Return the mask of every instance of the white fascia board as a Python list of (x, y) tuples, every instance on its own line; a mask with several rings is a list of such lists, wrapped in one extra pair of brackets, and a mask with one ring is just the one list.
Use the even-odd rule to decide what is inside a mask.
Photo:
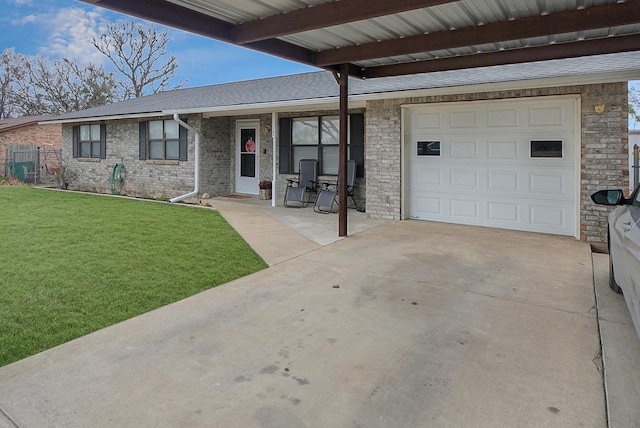
[(349, 99), (355, 102), (362, 101), (369, 101), (385, 99), (390, 99), (461, 94), (526, 89), (531, 89), (553, 87), (573, 86), (593, 84), (611, 83), (628, 81), (640, 79), (640, 69), (614, 73), (603, 73), (599, 74), (536, 79), (480, 84), (464, 86), (457, 86), (437, 88), (422, 89), (355, 95), (350, 96)]
[[(640, 69), (621, 72), (536, 79), (448, 87), (407, 90), (351, 95), (349, 97), (349, 108), (366, 108), (366, 101), (412, 97), (447, 95), (523, 89), (529, 89), (620, 82), (640, 79)], [(338, 96), (325, 98), (283, 101), (257, 104), (247, 104), (228, 106), (207, 107), (194, 109), (170, 110), (163, 110), (164, 114), (182, 114), (201, 113), (205, 117), (235, 116), (249, 114), (262, 114), (274, 112), (284, 112), (307, 111), (327, 109), (336, 109), (340, 106)]]
[(166, 113), (162, 112), (154, 112), (152, 113), (145, 113), (131, 114), (121, 115), (101, 116), (87, 117), (83, 118), (67, 119), (47, 121), (38, 122), (39, 125), (54, 124), (61, 124), (78, 123), (91, 122), (113, 120), (121, 120), (130, 119), (145, 118), (162, 116), (166, 116)]
[[(308, 111), (326, 109), (335, 109), (339, 107), (339, 97), (332, 97), (311, 99), (282, 101), (274, 102), (243, 104), (212, 107), (206, 107), (191, 109), (169, 110), (164, 110), (162, 114), (203, 114), (204, 117), (210, 117), (233, 116), (251, 114), (260, 114), (276, 112)], [(365, 108), (365, 100), (355, 101), (352, 102), (353, 98), (349, 96), (349, 108)]]

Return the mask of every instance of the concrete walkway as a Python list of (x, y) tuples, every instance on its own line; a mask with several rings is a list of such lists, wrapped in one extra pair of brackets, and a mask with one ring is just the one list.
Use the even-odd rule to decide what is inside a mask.
[(610, 428), (640, 427), (640, 341), (631, 318), (623, 295), (617, 294), (610, 290), (608, 273), (609, 265), (608, 255), (593, 253), (593, 257), (595, 288), (598, 310), (599, 323), (602, 345), (604, 373), (609, 423)]
[(590, 247), (573, 239), (518, 232), (413, 221), (378, 223), (325, 246), (284, 226), (261, 206), (241, 209), (227, 201), (213, 202), (216, 207), (272, 267), (168, 306), (105, 329), (0, 369), (0, 427), (258, 427), (571, 426), (602, 427), (607, 425)]

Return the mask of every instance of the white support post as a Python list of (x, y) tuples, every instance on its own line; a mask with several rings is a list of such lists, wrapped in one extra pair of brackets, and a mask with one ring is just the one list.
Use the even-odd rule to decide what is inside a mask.
[(271, 123), (272, 141), (273, 146), (272, 149), (272, 207), (276, 207), (277, 189), (277, 185), (276, 181), (277, 173), (277, 153), (278, 143), (277, 139), (278, 131), (277, 127), (278, 123), (278, 116), (277, 112), (272, 112), (272, 125)]

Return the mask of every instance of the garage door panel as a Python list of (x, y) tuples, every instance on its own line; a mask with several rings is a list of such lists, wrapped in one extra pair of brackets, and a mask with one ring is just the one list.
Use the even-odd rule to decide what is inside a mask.
[(452, 129), (463, 128), (477, 128), (479, 125), (478, 116), (479, 112), (476, 110), (467, 110), (465, 111), (454, 111), (449, 113), (450, 126)]
[(534, 193), (543, 194), (550, 198), (554, 196), (564, 196), (571, 197), (567, 193), (567, 187), (566, 183), (568, 178), (567, 174), (560, 172), (552, 173), (554, 172), (539, 173), (529, 173), (529, 191)]
[(503, 141), (491, 140), (487, 142), (488, 148), (488, 159), (497, 160), (496, 161), (505, 160), (511, 161), (519, 158), (519, 145), (517, 140)]
[[(555, 97), (503, 101), (442, 104), (418, 107), (410, 114), (408, 127), (411, 144), (407, 157), (410, 181), (407, 195), (410, 218), (568, 235), (577, 235), (577, 184), (576, 136), (578, 132), (574, 119), (577, 108), (576, 97)], [(417, 141), (440, 141), (440, 156), (417, 156)], [(562, 142), (562, 157), (557, 157), (557, 144), (545, 144), (546, 141)], [(541, 141), (535, 147), (537, 157), (531, 157), (532, 141)], [(425, 120), (424, 124), (415, 124), (414, 120)]]
[(549, 106), (531, 107), (529, 110), (529, 125), (532, 127), (556, 127), (554, 126), (562, 127), (565, 122), (565, 116), (563, 106)]
[(437, 197), (419, 196), (415, 198), (415, 206), (416, 212), (421, 213), (417, 218), (421, 216), (425, 217), (438, 218), (442, 219), (445, 214), (443, 211), (443, 204), (441, 198)]
[(462, 221), (460, 222), (469, 221), (480, 220), (479, 214), (480, 208), (479, 210), (480, 201), (471, 199), (460, 198), (449, 199), (449, 209), (450, 217), (455, 221)]
[(529, 207), (530, 217), (530, 223), (534, 226), (548, 228), (550, 227), (561, 231), (567, 224), (566, 208), (562, 206), (548, 204), (546, 205), (541, 205), (533, 204)]
[(504, 127), (517, 128), (520, 123), (519, 119), (520, 115), (517, 108), (501, 108), (493, 109), (489, 108), (487, 115), (487, 127), (490, 128), (506, 128)]
[[(435, 134), (415, 134), (411, 136), (412, 140), (410, 148), (413, 158), (410, 162), (466, 162), (470, 159), (475, 159), (479, 161), (499, 165), (514, 165), (518, 163), (525, 166), (552, 167), (565, 167), (572, 168), (575, 163), (575, 155), (572, 149), (574, 134), (548, 134), (542, 135), (538, 133), (527, 135), (511, 135), (506, 139), (490, 135), (473, 137), (464, 135), (454, 134), (448, 136), (434, 133)], [(531, 157), (532, 142), (558, 141), (562, 143), (562, 157)], [(418, 156), (418, 142), (434, 142), (439, 142), (441, 154), (432, 156)]]
[(575, 226), (572, 203), (566, 202), (531, 201), (526, 199), (518, 199), (511, 201), (504, 201), (497, 199), (484, 200), (484, 196), (477, 197), (460, 195), (443, 195), (439, 197), (426, 197), (418, 198), (419, 204), (412, 218), (417, 219), (471, 225), (480, 225), (499, 228), (557, 234), (565, 234), (566, 229)]
[(513, 227), (517, 227), (521, 218), (520, 211), (520, 207), (517, 203), (511, 202), (488, 202), (487, 207), (487, 215), (489, 220), (496, 222), (507, 222), (511, 223)]
[(519, 177), (521, 173), (514, 171), (488, 171), (487, 174), (488, 191), (515, 192), (520, 191), (520, 184), (522, 181)]
[(477, 141), (452, 141), (448, 144), (449, 148), (450, 159), (471, 159), (478, 158), (479, 154), (481, 150), (479, 146), (483, 143)]
[(414, 131), (419, 132), (422, 130), (439, 130), (442, 128), (441, 117), (441, 112), (416, 112), (412, 118), (412, 122), (416, 124)]
[(471, 193), (487, 196), (494, 194), (504, 197), (526, 197), (532, 199), (567, 201), (573, 200), (575, 191), (574, 180), (571, 173), (557, 169), (549, 169), (531, 172), (522, 167), (503, 167), (492, 165), (466, 165), (457, 164), (442, 166), (420, 163), (409, 165), (412, 170), (411, 179), (414, 184), (409, 193), (428, 191), (427, 192)]
[(462, 170), (450, 170), (450, 185), (452, 189), (476, 190), (480, 190), (479, 175), (478, 171)]
[(430, 169), (413, 167), (412, 172), (412, 182), (420, 183), (419, 187), (436, 188), (442, 184), (442, 174), (440, 169), (436, 168)]

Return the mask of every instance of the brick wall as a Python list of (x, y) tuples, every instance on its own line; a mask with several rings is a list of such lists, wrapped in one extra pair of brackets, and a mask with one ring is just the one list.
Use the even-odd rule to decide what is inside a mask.
[[(114, 165), (119, 162), (124, 164), (126, 169), (126, 177), (123, 190), (127, 195), (145, 197), (175, 197), (192, 191), (194, 184), (194, 163), (195, 136), (193, 132), (188, 132), (188, 161), (179, 161), (139, 160), (139, 120), (108, 120), (106, 132), (106, 159), (72, 159), (72, 125), (63, 125), (63, 158), (68, 161), (71, 168), (78, 173), (78, 177), (69, 188), (100, 193), (111, 193), (111, 176)], [(200, 193), (208, 193), (213, 196), (229, 193), (230, 178), (228, 171), (229, 147), (227, 143), (229, 136), (229, 118), (202, 119), (199, 115), (191, 115), (187, 117), (189, 125), (200, 131), (201, 137)], [(145, 118), (145, 120), (170, 119), (170, 117)]]
[(233, 155), (232, 148), (229, 143), (232, 134), (231, 129), (231, 119), (226, 117), (202, 119), (202, 121), (200, 177), (200, 194), (207, 193), (212, 196), (221, 196), (231, 193), (233, 174), (229, 167), (230, 160)]
[(6, 145), (32, 145), (41, 147), (45, 144), (51, 144), (55, 149), (60, 149), (62, 140), (62, 125), (58, 124), (40, 125), (35, 123), (6, 130), (0, 133), (0, 174), (5, 175), (6, 157)]
[[(589, 196), (595, 191), (604, 188), (628, 188), (627, 117), (627, 82), (617, 83), (504, 91), (372, 101), (367, 103), (365, 152), (366, 156), (367, 183), (366, 190), (367, 212), (374, 218), (401, 219), (401, 104), (412, 104), (502, 99), (524, 97), (577, 94), (581, 95), (581, 148), (580, 239), (593, 243), (601, 243), (606, 241), (607, 214), (610, 209), (592, 204)], [(595, 108), (599, 104), (605, 105), (604, 113), (596, 113)]]

